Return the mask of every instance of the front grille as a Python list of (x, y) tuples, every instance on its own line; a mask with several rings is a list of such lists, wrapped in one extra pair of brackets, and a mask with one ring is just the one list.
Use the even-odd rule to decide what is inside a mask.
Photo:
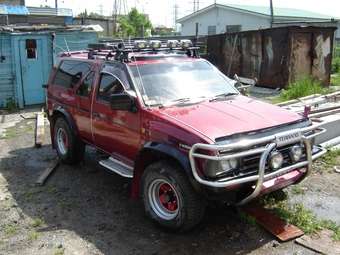
[[(240, 160), (240, 168), (232, 173), (233, 174), (224, 175), (223, 178), (238, 178), (256, 174), (258, 173), (259, 165), (261, 154), (256, 154), (258, 155), (253, 155), (245, 157), (241, 159)], [(292, 147), (296, 145), (300, 145), (303, 146), (300, 144), (293, 144), (286, 146), (276, 149), (281, 153), (282, 153), (284, 160), (282, 167), (282, 168), (290, 166), (290, 165), (298, 163), (298, 162), (293, 162), (290, 157), (289, 152)], [(277, 170), (273, 170), (269, 167), (268, 162), (266, 163), (265, 174), (273, 173), (272, 172), (276, 171)], [(299, 162), (301, 162), (306, 160), (306, 156), (305, 149), (303, 151), (303, 155)]]

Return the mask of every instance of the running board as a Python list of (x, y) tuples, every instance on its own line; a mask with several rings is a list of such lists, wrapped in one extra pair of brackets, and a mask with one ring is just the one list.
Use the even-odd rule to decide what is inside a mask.
[(99, 164), (104, 167), (111, 171), (112, 171), (124, 177), (131, 178), (133, 178), (133, 168), (111, 157), (110, 158), (103, 160), (99, 161)]

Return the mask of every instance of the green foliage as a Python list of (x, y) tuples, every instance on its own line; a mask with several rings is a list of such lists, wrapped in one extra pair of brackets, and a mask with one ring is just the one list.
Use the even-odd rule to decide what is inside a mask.
[(328, 151), (321, 159), (322, 162), (329, 166), (333, 166), (337, 164), (337, 159), (340, 155), (340, 149), (335, 149), (337, 150), (328, 150)]
[(333, 235), (332, 238), (336, 241), (340, 241), (340, 226), (335, 223), (335, 222), (327, 220), (319, 220), (313, 213), (313, 212), (307, 209), (301, 204), (296, 204), (289, 206), (287, 202), (287, 197), (278, 197), (274, 195), (270, 194), (261, 199), (261, 202), (266, 208), (271, 209), (274, 213), (287, 222), (296, 226), (303, 230), (307, 234), (314, 234), (321, 230), (326, 229), (333, 231)]
[(119, 31), (119, 35), (123, 37), (127, 37), (129, 36), (136, 37), (140, 37), (144, 36), (147, 30), (151, 30), (152, 29), (152, 25), (147, 15), (138, 12), (137, 8), (132, 8), (130, 12), (129, 12), (127, 16), (120, 17), (119, 22), (120, 26)]
[(339, 73), (340, 71), (340, 56), (333, 58), (332, 63), (331, 72), (332, 74)]
[(314, 94), (322, 94), (327, 93), (328, 89), (327, 89), (323, 87), (322, 86), (320, 82), (310, 77), (303, 77), (294, 82), (290, 84), (289, 85), (287, 89), (282, 91), (280, 97), (280, 101), (286, 101), (303, 97), (308, 96)]
[(331, 76), (331, 85), (336, 86), (340, 86), (340, 72), (332, 75)]
[(18, 227), (15, 225), (11, 223), (12, 224), (8, 224), (3, 227), (5, 235), (8, 237), (10, 237), (14, 236), (17, 232), (18, 231)]
[(35, 228), (38, 228), (44, 225), (45, 224), (43, 219), (39, 218), (35, 218), (31, 223), (31, 226)]

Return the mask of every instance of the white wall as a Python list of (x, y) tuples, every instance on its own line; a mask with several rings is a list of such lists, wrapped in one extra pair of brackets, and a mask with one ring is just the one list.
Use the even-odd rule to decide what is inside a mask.
[(226, 33), (226, 25), (242, 25), (242, 31), (247, 30), (256, 30), (262, 28), (270, 28), (270, 20), (269, 18), (257, 16), (249, 14), (245, 14), (235, 11), (222, 8), (213, 8), (213, 9), (184, 21), (181, 28), (181, 34), (186, 36), (189, 35), (195, 35), (196, 27), (196, 22), (200, 23), (199, 24), (199, 28), (198, 35), (208, 35), (208, 26), (212, 25), (216, 25), (216, 34), (222, 33)]

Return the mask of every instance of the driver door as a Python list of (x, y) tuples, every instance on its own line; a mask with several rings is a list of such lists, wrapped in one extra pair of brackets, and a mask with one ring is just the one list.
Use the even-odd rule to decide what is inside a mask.
[(139, 150), (140, 144), (140, 111), (132, 112), (124, 110), (112, 110), (110, 103), (110, 98), (115, 94), (119, 94), (131, 86), (125, 84), (121, 81), (129, 82), (125, 75), (124, 66), (117, 64), (114, 65), (110, 64), (110, 71), (105, 71), (105, 66), (102, 68), (98, 85), (96, 89), (96, 93), (92, 112), (94, 136), (94, 144), (101, 149), (110, 154), (115, 158), (126, 162), (127, 163), (132, 163)]

